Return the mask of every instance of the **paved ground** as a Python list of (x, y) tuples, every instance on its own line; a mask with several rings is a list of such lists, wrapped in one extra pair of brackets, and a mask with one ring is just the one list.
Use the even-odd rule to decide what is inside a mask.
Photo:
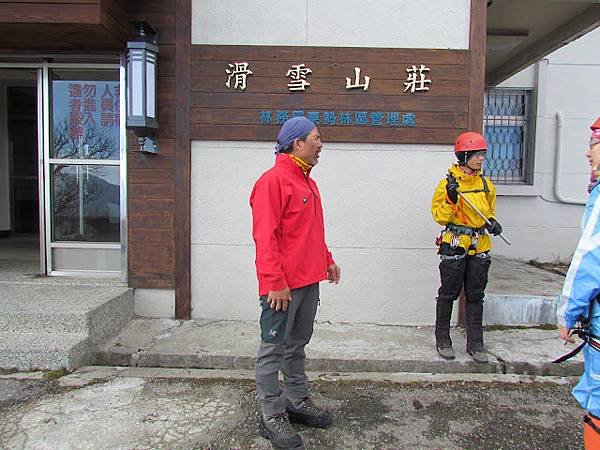
[[(83, 368), (71, 375), (53, 381), (4, 375), (0, 377), (0, 449), (90, 449), (107, 448), (136, 449), (269, 449), (270, 443), (257, 435), (257, 408), (251, 372), (180, 369), (103, 368)], [(581, 410), (569, 394), (572, 378), (513, 376), (493, 374), (449, 375), (360, 373), (350, 374), (312, 374), (312, 394), (316, 402), (330, 409), (336, 418), (334, 424), (329, 430), (316, 430), (297, 426), (307, 449), (394, 449), (398, 448), (505, 449), (581, 449)]]

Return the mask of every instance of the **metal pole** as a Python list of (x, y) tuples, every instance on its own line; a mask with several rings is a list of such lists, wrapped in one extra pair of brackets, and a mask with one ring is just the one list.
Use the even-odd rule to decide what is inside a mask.
[[(491, 223), (485, 215), (479, 211), (479, 209), (461, 193), (462, 192), (457, 191), (460, 196), (477, 214), (482, 218), (483, 218), (486, 224), (491, 226)], [(506, 238), (501, 234), (497, 235), (508, 245), (511, 245), (507, 238)]]

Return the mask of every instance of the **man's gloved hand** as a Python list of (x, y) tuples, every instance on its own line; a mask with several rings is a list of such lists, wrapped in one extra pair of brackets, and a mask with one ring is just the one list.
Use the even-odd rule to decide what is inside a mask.
[(489, 220), (490, 224), (485, 226), (489, 232), (495, 236), (496, 236), (502, 233), (502, 227), (494, 218), (490, 218)]
[(448, 175), (446, 179), (447, 179), (446, 191), (449, 199), (452, 203), (456, 204), (458, 199), (458, 191), (459, 185), (457, 181), (453, 175), (449, 174)]

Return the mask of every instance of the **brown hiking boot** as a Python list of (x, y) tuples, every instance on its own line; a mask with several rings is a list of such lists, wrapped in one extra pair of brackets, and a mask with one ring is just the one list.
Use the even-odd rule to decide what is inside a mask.
[(304, 424), (311, 427), (326, 428), (332, 424), (333, 418), (331, 414), (325, 410), (317, 407), (309, 397), (308, 397), (299, 401), (293, 402), (286, 398), (286, 410), (291, 421)]
[(283, 412), (267, 418), (264, 418), (262, 414), (260, 416), (259, 431), (261, 436), (269, 440), (276, 449), (303, 449), (302, 440), (291, 424), (287, 414)]

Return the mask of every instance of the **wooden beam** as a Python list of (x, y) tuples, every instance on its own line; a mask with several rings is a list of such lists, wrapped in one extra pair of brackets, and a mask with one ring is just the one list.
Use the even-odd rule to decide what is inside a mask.
[(175, 169), (175, 273), (175, 314), (177, 319), (191, 319), (191, 226), (191, 151), (190, 126), (191, 51), (191, 0), (176, 0), (176, 54), (175, 58), (177, 70), (176, 80)]
[(487, 36), (496, 36), (517, 37), (525, 37), (529, 36), (529, 30), (504, 29), (487, 29)]
[(495, 86), (521, 70), (538, 61), (552, 52), (587, 33), (600, 25), (600, 5), (593, 5), (566, 23), (539, 39), (533, 44), (525, 49), (505, 63), (500, 65), (498, 69), (487, 74), (487, 84), (491, 86)]
[(486, 0), (471, 0), (470, 23), (470, 42), (469, 46), (470, 52), (469, 102), (469, 130), (481, 132), (483, 128), (483, 111), (485, 80), (486, 50), (487, 6)]
[(100, 5), (99, 0), (84, 4), (71, 3), (63, 5), (49, 3), (26, 3), (4, 2), (0, 3), (0, 23), (25, 23), (48, 24), (100, 24)]

